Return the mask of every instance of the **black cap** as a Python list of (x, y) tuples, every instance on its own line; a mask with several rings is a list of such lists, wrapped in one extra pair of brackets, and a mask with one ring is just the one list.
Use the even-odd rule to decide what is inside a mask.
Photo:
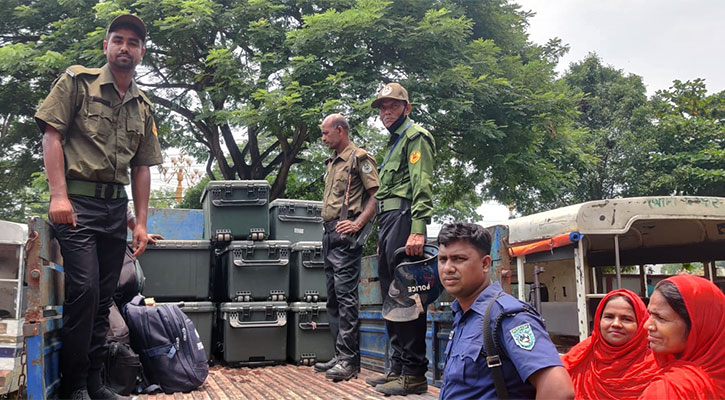
[(107, 34), (115, 30), (118, 25), (130, 25), (136, 28), (141, 40), (145, 40), (147, 34), (147, 30), (145, 25), (143, 21), (138, 17), (134, 15), (130, 14), (123, 14), (113, 19), (107, 30)]

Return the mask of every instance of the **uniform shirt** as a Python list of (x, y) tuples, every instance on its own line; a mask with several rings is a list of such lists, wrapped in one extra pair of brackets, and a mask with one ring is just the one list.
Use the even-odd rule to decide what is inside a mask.
[(129, 167), (161, 164), (162, 158), (151, 108), (151, 103), (132, 80), (123, 100), (119, 98), (111, 71), (106, 63), (102, 68), (69, 67), (59, 79), (35, 115), (36, 121), (44, 134), (46, 124), (55, 128), (61, 135), (66, 168), (65, 175), (69, 179), (129, 185)]
[(432, 180), (435, 152), (435, 146), (433, 137), (428, 131), (413, 122), (410, 118), (407, 118), (394, 134), (395, 138), (402, 133), (399, 141), (390, 154), (391, 145), (385, 151), (386, 156), (380, 172), (380, 179), (381, 185), (375, 196), (379, 200), (396, 197), (408, 199), (411, 203), (411, 233), (426, 235), (426, 226), (430, 221), (433, 213), (432, 190)]
[(358, 148), (351, 142), (339, 155), (335, 151), (326, 161), (326, 168), (325, 189), (323, 198), (322, 217), (325, 222), (339, 219), (347, 183), (350, 160), (354, 149), (357, 162), (353, 162), (349, 199), (348, 218), (353, 217), (362, 212), (364, 208), (363, 200), (366, 191), (380, 186), (375, 159), (366, 151)]
[[(454, 313), (453, 330), (446, 351), (447, 359), (444, 371), (443, 383), (440, 393), (440, 399), (496, 399), (496, 394), (494, 382), (484, 356), (480, 352), (485, 349), (483, 345), (483, 318), (488, 304), (502, 289), (498, 283), (492, 283), (478, 297), (469, 310), (463, 313), (457, 300), (451, 306)], [(547, 367), (562, 365), (557, 350), (551, 341), (539, 316), (523, 311), (512, 316), (503, 318), (495, 335), (497, 341), (500, 347), (503, 373), (510, 398), (535, 398), (535, 387), (526, 381), (534, 372)], [(509, 295), (505, 294), (496, 300), (490, 315), (492, 332), (497, 315), (503, 311), (508, 312), (522, 309), (521, 302)]]

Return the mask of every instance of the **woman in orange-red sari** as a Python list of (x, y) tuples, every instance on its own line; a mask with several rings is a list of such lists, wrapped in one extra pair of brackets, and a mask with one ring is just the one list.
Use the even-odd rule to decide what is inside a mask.
[(591, 336), (573, 347), (562, 359), (565, 368), (569, 371), (575, 390), (577, 399), (637, 399), (650, 383), (658, 369), (652, 353), (647, 346), (647, 332), (645, 328), (645, 322), (648, 318), (646, 306), (634, 292), (624, 289), (620, 289), (608, 293), (601, 301), (596, 311), (594, 322), (594, 330)]
[(655, 354), (656, 361), (662, 369), (643, 393), (641, 399), (725, 399), (725, 296), (719, 288), (709, 281), (697, 276), (682, 275), (668, 278), (658, 283), (652, 296), (648, 308), (651, 317), (644, 323), (648, 331), (649, 346)]

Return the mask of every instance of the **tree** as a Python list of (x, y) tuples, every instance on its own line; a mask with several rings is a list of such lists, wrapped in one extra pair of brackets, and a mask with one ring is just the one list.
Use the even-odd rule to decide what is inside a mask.
[[(529, 15), (505, 0), (399, 0), (292, 0), (276, 1), (148, 0), (33, 2), (2, 0), (2, 9), (10, 10), (0, 26), (0, 75), (4, 81), (36, 93), (32, 105), (45, 95), (52, 79), (70, 64), (102, 65), (101, 43), (109, 20), (128, 10), (144, 18), (149, 29), (148, 50), (137, 79), (156, 103), (162, 144), (182, 147), (187, 154), (207, 157), (207, 174), (214, 179), (271, 179), (271, 198), (282, 197), (291, 181), (290, 193), (300, 197), (319, 189), (319, 158), (309, 146), (319, 140), (319, 122), (325, 114), (340, 111), (349, 116), (353, 127), (364, 133), (374, 112), (369, 106), (375, 91), (385, 82), (399, 80), (412, 92), (416, 119), (430, 129), (438, 142), (437, 215), (472, 216), (483, 198), (495, 198), (525, 211), (560, 200), (560, 188), (575, 185), (571, 171), (560, 167), (568, 164), (575, 133), (571, 126), (577, 97), (566, 85), (556, 81), (553, 67), (566, 49), (557, 40), (540, 47), (528, 42), (525, 30)], [(27, 122), (32, 112), (24, 109), (23, 116)]]
[(704, 81), (700, 79), (683, 82), (675, 80), (669, 90), (658, 91), (651, 100), (655, 122), (642, 141), (648, 145), (647, 157), (643, 161), (638, 178), (633, 184), (630, 192), (643, 193), (654, 195), (684, 195), (721, 196), (725, 195), (725, 91), (708, 95)]
[(580, 91), (583, 95), (577, 105), (578, 110), (577, 125), (582, 131), (581, 135), (582, 163), (576, 166), (579, 176), (571, 194), (571, 203), (619, 197), (630, 187), (629, 180), (634, 179), (640, 170), (642, 158), (646, 153), (647, 145), (639, 139), (651, 125), (651, 114), (644, 84), (639, 76), (625, 73), (621, 70), (603, 64), (602, 60), (595, 54), (590, 54), (580, 62), (572, 63), (563, 78), (567, 84)]

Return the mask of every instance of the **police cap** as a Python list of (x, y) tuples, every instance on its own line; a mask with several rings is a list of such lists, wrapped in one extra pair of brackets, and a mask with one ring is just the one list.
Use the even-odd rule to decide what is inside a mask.
[(374, 100), (371, 106), (373, 108), (379, 108), (380, 103), (384, 100), (387, 99), (403, 100), (407, 103), (409, 102), (409, 98), (408, 93), (404, 87), (398, 83), (393, 82), (387, 84), (377, 93), (376, 100)]
[(140, 35), (140, 39), (144, 42), (147, 34), (147, 30), (145, 25), (143, 21), (138, 17), (134, 15), (130, 14), (122, 14), (113, 19), (109, 26), (107, 30), (107, 35), (115, 30), (120, 25), (129, 25), (135, 28), (136, 33)]

